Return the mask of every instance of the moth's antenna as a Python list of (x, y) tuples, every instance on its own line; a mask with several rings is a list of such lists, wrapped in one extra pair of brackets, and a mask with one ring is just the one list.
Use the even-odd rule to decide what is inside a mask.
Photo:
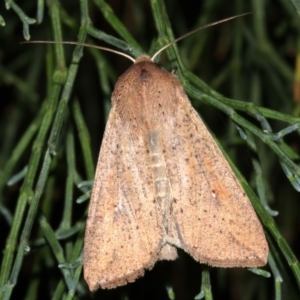
[(48, 44), (63, 44), (76, 45), (98, 49), (113, 53), (118, 54), (127, 58), (134, 62), (135, 62), (135, 59), (128, 55), (119, 51), (110, 48), (99, 46), (97, 46), (90, 44), (71, 41), (44, 41), (38, 40), (40, 41), (25, 41), (20, 43), (23, 44), (33, 43)]
[(190, 35), (194, 34), (194, 33), (204, 29), (221, 23), (234, 19), (247, 15), (253, 13), (251, 12), (247, 12), (249, 13), (245, 13), (234, 16), (218, 21), (202, 26), (183, 35), (177, 38), (159, 50), (152, 56), (151, 60), (154, 61), (155, 58), (164, 50), (170, 46), (181, 40)]
[[(93, 48), (117, 54), (127, 58), (133, 62), (135, 62), (134, 58), (126, 54), (116, 50), (109, 48), (90, 44), (71, 41), (47, 41), (40, 40), (36, 41), (25, 41), (20, 43), (23, 44), (35, 43), (46, 44), (63, 44), (76, 45)], [(164, 50), (175, 43), (194, 33), (206, 28), (225, 22), (234, 19), (250, 14), (252, 13), (250, 12), (242, 14), (241, 14), (234, 16), (218, 21), (202, 26), (196, 29), (177, 38), (156, 52), (151, 59), (152, 61)]]

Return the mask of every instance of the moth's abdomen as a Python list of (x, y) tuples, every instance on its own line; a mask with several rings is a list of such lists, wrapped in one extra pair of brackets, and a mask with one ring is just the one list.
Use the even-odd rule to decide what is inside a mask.
[(170, 211), (171, 191), (170, 182), (167, 175), (166, 164), (161, 148), (158, 131), (152, 131), (148, 133), (148, 141), (150, 152), (149, 154), (151, 159), (152, 172), (153, 176), (153, 182), (155, 189), (155, 194), (157, 203), (164, 217), (164, 227), (168, 233), (168, 224), (170, 215)]

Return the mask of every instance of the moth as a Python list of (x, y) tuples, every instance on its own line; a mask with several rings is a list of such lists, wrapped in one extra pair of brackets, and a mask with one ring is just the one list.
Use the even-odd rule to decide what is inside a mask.
[(133, 281), (144, 274), (145, 269), (151, 269), (157, 260), (173, 260), (177, 258), (177, 248), (181, 248), (199, 262), (218, 267), (257, 267), (267, 264), (268, 247), (262, 227), (249, 200), (222, 153), (198, 114), (194, 109), (175, 75), (164, 70), (154, 63), (155, 59), (143, 54), (135, 60), (133, 65), (117, 80), (111, 99), (112, 105), (101, 146), (90, 203), (85, 235), (83, 264), (85, 278), (91, 291), (101, 288), (113, 288)]

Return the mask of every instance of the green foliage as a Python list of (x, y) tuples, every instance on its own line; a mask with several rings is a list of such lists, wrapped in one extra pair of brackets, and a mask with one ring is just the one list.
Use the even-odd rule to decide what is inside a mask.
[[(98, 291), (96, 295), (103, 299), (198, 299), (269, 299), (300, 299), (300, 267), (297, 257), (300, 253), (300, 198), (299, 136), (300, 118), (300, 65), (299, 61), (300, 5), (298, 0), (264, 1), (225, 1), (217, 0), (195, 1), (158, 0), (140, 1), (112, 1), (94, 0), (87, 4), (87, 0), (76, 1), (23, 1), (18, 5), (12, 1), (6, 0), (6, 11), (3, 2), (0, 8), (0, 70), (1, 105), (0, 132), (0, 213), (2, 257), (0, 275), (0, 299), (88, 299), (92, 297), (81, 275), (82, 267), (81, 259), (87, 203), (76, 204), (76, 198), (90, 190), (85, 184), (78, 188), (80, 182), (93, 179), (96, 160), (108, 112), (113, 85), (118, 77), (129, 65), (124, 58), (94, 49), (58, 44), (52, 45), (19, 45), (23, 39), (86, 42), (96, 44), (100, 40), (134, 57), (146, 52), (153, 54), (155, 50), (192, 29), (229, 16), (250, 11), (254, 14), (203, 30), (170, 47), (161, 55), (160, 62), (168, 70), (174, 69), (195, 107), (217, 137), (226, 157), (237, 166), (232, 165), (265, 228), (270, 248), (269, 263), (265, 270), (252, 270), (256, 275), (245, 270), (224, 270), (202, 266), (184, 254), (175, 262), (159, 262), (152, 271), (134, 283), (111, 291)], [(28, 18), (36, 12), (36, 18)]]

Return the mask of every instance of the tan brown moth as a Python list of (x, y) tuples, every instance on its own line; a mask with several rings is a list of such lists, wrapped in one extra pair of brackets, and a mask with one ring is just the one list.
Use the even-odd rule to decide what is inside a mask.
[[(98, 288), (113, 288), (133, 281), (144, 274), (145, 269), (151, 269), (157, 260), (173, 260), (177, 258), (177, 248), (181, 248), (192, 256), (196, 261), (218, 267), (257, 267), (267, 264), (268, 247), (262, 227), (247, 197), (225, 158), (197, 113), (192, 106), (176, 76), (158, 67), (153, 61), (156, 55), (151, 59), (148, 55), (143, 55), (134, 60), (134, 64), (118, 79), (112, 97), (112, 105), (99, 156), (87, 221), (84, 246), (84, 276), (92, 292)], [(163, 48), (159, 52), (178, 40), (178, 39)]]

